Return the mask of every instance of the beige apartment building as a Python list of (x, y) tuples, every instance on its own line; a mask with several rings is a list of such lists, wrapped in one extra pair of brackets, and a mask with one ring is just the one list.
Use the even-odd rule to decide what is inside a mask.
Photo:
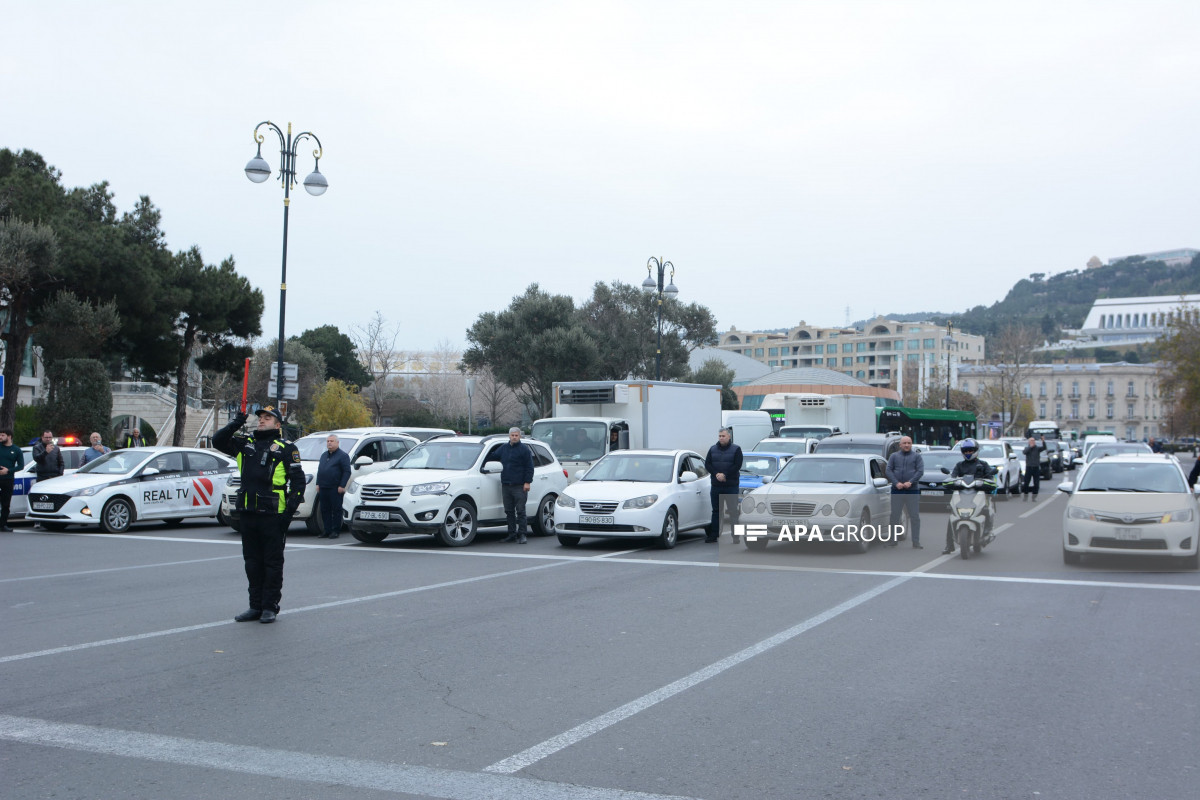
[(877, 388), (896, 388), (896, 377), (902, 362), (911, 366), (927, 365), (925, 369), (948, 366), (952, 375), (964, 365), (983, 363), (986, 354), (984, 337), (965, 333), (928, 322), (899, 322), (878, 316), (861, 327), (817, 327), (802, 322), (784, 333), (739, 330), (735, 326), (719, 336), (719, 348), (745, 355), (776, 369), (802, 368), (807, 367), (835, 370)]
[[(1112, 432), (1120, 438), (1135, 440), (1169, 437), (1169, 403), (1158, 393), (1158, 364), (1081, 362), (1040, 364), (1030, 366), (1021, 386), (1021, 395), (1032, 403), (1035, 418), (1056, 421), (1062, 431), (1104, 430)], [(958, 389), (973, 395), (981, 395), (987, 386), (995, 384), (999, 380), (1000, 368), (990, 365), (961, 366), (958, 375)], [(982, 423), (989, 414), (985, 409), (979, 416)]]

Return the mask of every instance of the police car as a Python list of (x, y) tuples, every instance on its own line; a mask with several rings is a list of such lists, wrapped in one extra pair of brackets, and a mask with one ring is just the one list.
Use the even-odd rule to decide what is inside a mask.
[[(22, 447), (24, 467), (15, 473), (13, 494), (10, 506), (10, 521), (19, 520), (26, 517), (28, 510), (28, 496), (36, 480), (36, 462), (32, 459), (32, 447)], [(64, 475), (72, 474), (81, 465), (84, 454), (91, 448), (79, 446), (61, 445), (59, 449), (64, 459)], [(63, 441), (67, 441), (69, 437), (63, 437)]]
[[(324, 533), (322, 516), (318, 511), (317, 490), (315, 479), (321, 456), (327, 449), (327, 437), (332, 434), (339, 436), (339, 448), (348, 454), (352, 467), (352, 476), (360, 476), (384, 469), (419, 444), (420, 440), (398, 428), (384, 427), (362, 427), (312, 433), (294, 441), (300, 454), (306, 481), (303, 501), (292, 521), (305, 521), (308, 530), (314, 534)], [(239, 526), (236, 504), (237, 489), (240, 484), (240, 475), (234, 474), (220, 500), (219, 521), (237, 531)]]
[(237, 473), (234, 460), (214, 451), (183, 447), (141, 447), (114, 451), (89, 462), (72, 474), (35, 483), (28, 497), (29, 509), (26, 518), (52, 530), (61, 530), (72, 524), (95, 525), (110, 533), (123, 533), (136, 521), (161, 520), (175, 525), (189, 518), (216, 517), (220, 498), (230, 477)]

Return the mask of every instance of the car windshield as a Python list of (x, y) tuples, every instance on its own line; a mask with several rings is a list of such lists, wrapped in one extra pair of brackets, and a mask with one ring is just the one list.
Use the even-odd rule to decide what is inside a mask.
[(595, 460), (603, 455), (609, 437), (608, 424), (600, 422), (576, 422), (569, 419), (540, 420), (532, 426), (532, 437), (549, 445), (559, 460), (575, 461), (580, 460)]
[(468, 470), (473, 466), (482, 449), (482, 444), (477, 442), (457, 442), (449, 440), (432, 439), (414, 448), (391, 465), (392, 469)]
[(784, 426), (780, 431), (779, 436), (785, 438), (813, 438), (820, 439), (830, 435), (830, 430), (826, 427)]
[[(300, 439), (295, 442), (303, 461), (319, 461), (321, 457), (327, 450), (326, 444), (328, 435), (320, 435), (318, 436), (307, 436)], [(339, 448), (347, 453), (353, 452), (354, 445), (358, 442), (358, 438), (339, 435)]]
[(76, 474), (96, 474), (113, 475), (130, 473), (154, 454), (145, 450), (117, 450), (101, 456), (80, 468)]
[(979, 447), (978, 457), (986, 459), (999, 459), (1001, 460), (1005, 458), (1004, 446), (1000, 444), (980, 444)]
[(866, 454), (881, 455), (883, 448), (882, 443), (870, 442), (831, 441), (827, 439), (818, 444), (818, 452), (825, 452)]
[(1185, 478), (1177, 467), (1169, 463), (1110, 463), (1098, 462), (1087, 466), (1077, 491), (1084, 492), (1107, 491), (1118, 492), (1187, 493)]
[(777, 457), (767, 456), (756, 456), (752, 455), (744, 455), (741, 472), (744, 474), (756, 475), (765, 477), (774, 476), (779, 470), (779, 462)]
[(786, 452), (796, 454), (806, 452), (807, 448), (807, 440), (801, 439), (788, 440), (776, 438), (772, 438), (762, 440), (752, 448), (752, 451), (763, 451)]
[(828, 459), (806, 457), (792, 459), (781, 471), (774, 483), (818, 483), (865, 484), (865, 473), (863, 461), (856, 459)]
[(958, 451), (928, 451), (921, 454), (924, 470), (924, 479), (931, 479), (941, 480), (945, 477), (939, 472), (942, 467), (952, 470), (963, 459)]
[(1103, 456), (1120, 454), (1137, 453), (1149, 453), (1153, 451), (1146, 445), (1138, 444), (1097, 444), (1089, 451), (1088, 458), (1088, 462)]
[(581, 481), (617, 481), (663, 483), (671, 483), (674, 476), (674, 457), (669, 455), (611, 454), (598, 461), (584, 476)]

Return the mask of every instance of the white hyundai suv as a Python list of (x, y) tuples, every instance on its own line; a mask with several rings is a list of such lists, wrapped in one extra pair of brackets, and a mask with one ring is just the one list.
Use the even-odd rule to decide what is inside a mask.
[[(315, 534), (324, 533), (322, 515), (317, 512), (317, 490), (315, 478), (321, 456), (326, 450), (327, 437), (331, 434), (338, 435), (340, 449), (347, 453), (351, 462), (352, 478), (384, 469), (419, 444), (418, 439), (395, 428), (379, 427), (363, 427), (313, 433), (295, 441), (301, 457), (306, 483), (303, 502), (299, 507), (293, 520), (304, 520), (309, 531)], [(222, 522), (237, 531), (239, 526), (235, 507), (237, 490), (240, 485), (240, 476), (233, 475), (223, 495), (219, 515)]]
[[(351, 479), (343, 503), (344, 517), (353, 536), (361, 542), (378, 543), (391, 534), (420, 533), (435, 535), (446, 546), (468, 546), (475, 538), (479, 527), (505, 525), (498, 449), (507, 443), (507, 434), (487, 436), (458, 436), (433, 438), (416, 447), (388, 469)], [(525, 512), (534, 531), (541, 535), (553, 534), (555, 501), (568, 484), (567, 474), (547, 445), (527, 438), (522, 442), (532, 449), (535, 469)]]

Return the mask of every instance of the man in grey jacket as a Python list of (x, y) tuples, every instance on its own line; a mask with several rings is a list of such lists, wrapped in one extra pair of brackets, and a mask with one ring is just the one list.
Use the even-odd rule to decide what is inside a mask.
[(901, 520), (901, 515), (904, 508), (908, 509), (909, 522), (912, 546), (917, 549), (923, 549), (920, 540), (919, 500), (920, 496), (919, 483), (924, 471), (923, 460), (919, 452), (913, 451), (912, 438), (905, 436), (900, 439), (900, 449), (889, 457), (886, 469), (886, 475), (891, 485), (891, 509), (890, 522), (892, 536), (888, 546), (896, 546), (895, 531)]

